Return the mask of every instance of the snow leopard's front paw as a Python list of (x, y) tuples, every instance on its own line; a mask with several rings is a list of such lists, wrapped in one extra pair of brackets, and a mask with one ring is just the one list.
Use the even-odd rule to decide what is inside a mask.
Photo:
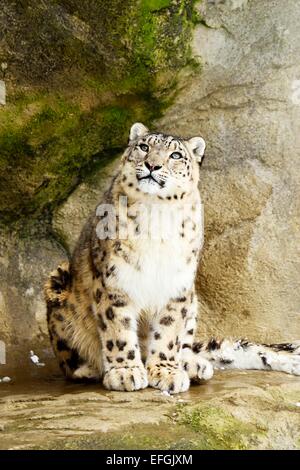
[(108, 390), (125, 391), (133, 391), (142, 389), (147, 387), (148, 385), (147, 373), (143, 365), (139, 366), (125, 368), (125, 367), (116, 368), (114, 367), (104, 373), (103, 384)]
[(152, 387), (160, 389), (161, 391), (165, 391), (171, 394), (174, 394), (187, 391), (189, 389), (190, 383), (189, 377), (186, 371), (182, 370), (179, 366), (175, 367), (163, 364), (156, 364), (158, 365), (149, 366), (147, 367), (149, 384)]
[(187, 348), (182, 350), (182, 365), (184, 370), (188, 373), (189, 377), (193, 382), (206, 381), (212, 378), (214, 372), (212, 364), (206, 359), (202, 357), (199, 353), (194, 353), (191, 349)]

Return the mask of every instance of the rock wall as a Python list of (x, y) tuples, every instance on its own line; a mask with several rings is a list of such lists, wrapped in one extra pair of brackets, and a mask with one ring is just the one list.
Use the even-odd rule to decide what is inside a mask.
[(16, 219), (26, 215), (33, 218), (53, 211), (86, 176), (104, 164), (106, 158), (116, 154), (126, 145), (129, 127), (133, 121), (142, 119), (148, 122), (159, 115), (176, 80), (176, 72), (190, 61), (189, 46), (193, 24), (193, 0), (113, 0), (109, 1), (87, 0), (58, 0), (47, 2), (2, 0), (0, 15), (0, 80), (6, 91), (6, 105), (0, 108), (0, 217), (2, 222), (13, 223)]
[(196, 29), (193, 44), (194, 56), (201, 56), (202, 72), (182, 81), (181, 92), (158, 125), (166, 130), (186, 135), (203, 135), (207, 142), (207, 150), (201, 173), (201, 185), (205, 211), (206, 236), (198, 281), (202, 307), (201, 331), (205, 334), (245, 335), (250, 338), (265, 340), (289, 340), (300, 337), (300, 101), (300, 3), (295, 0), (229, 0), (202, 2), (199, 7), (203, 21)]
[[(49, 346), (46, 318), (46, 308), (43, 293), (43, 283), (54, 265), (66, 257), (66, 253), (60, 244), (38, 227), (35, 227), (24, 237), (10, 231), (2, 231), (0, 238), (0, 341), (5, 342), (6, 357), (5, 364), (0, 366), (0, 375), (14, 375), (13, 369), (20, 369), (26, 377), (26, 370), (32, 366), (29, 356), (30, 351), (34, 350), (48, 366), (52, 368), (51, 360), (52, 354)], [(37, 372), (32, 368), (33, 373)]]
[[(0, 12), (0, 341), (6, 342), (8, 366), (28, 364), (29, 350), (34, 348), (43, 358), (49, 354), (42, 289), (45, 278), (58, 262), (67, 256), (71, 241), (80, 230), (80, 225), (97, 198), (98, 184), (102, 187), (110, 176), (110, 163), (127, 144), (129, 126), (136, 120), (142, 120), (149, 124), (161, 114), (175, 88), (177, 72), (191, 62), (190, 43), (194, 23), (193, 0), (102, 0), (57, 0), (49, 2), (37, 2), (33, 0), (2, 0)], [(52, 223), (53, 213), (59, 214), (59, 207), (78, 186), (83, 196), (73, 210), (70, 220), (64, 222), (64, 231), (59, 230), (59, 221)]]
[[(201, 188), (205, 211), (205, 244), (198, 276), (201, 318), (199, 333), (247, 337), (267, 341), (290, 340), (300, 336), (300, 237), (299, 233), (300, 209), (300, 6), (298, 0), (246, 0), (204, 1), (196, 4), (197, 14), (193, 9), (194, 2), (155, 0), (144, 2), (144, 10), (136, 9), (136, 2), (111, 2), (112, 12), (99, 12), (99, 2), (89, 1), (89, 14), (84, 6), (87, 2), (52, 2), (50, 7), (23, 0), (4, 3), (0, 16), (0, 77), (6, 84), (6, 105), (0, 108), (0, 208), (2, 224), (0, 262), (0, 340), (4, 339), (8, 345), (10, 364), (23, 364), (28, 350), (34, 347), (42, 356), (50, 355), (45, 325), (45, 308), (42, 301), (42, 286), (47, 274), (72, 248), (83, 223), (111, 178), (117, 164), (116, 155), (125, 144), (129, 125), (138, 118), (157, 128), (187, 136), (201, 135), (207, 140), (207, 152), (201, 170)], [(174, 77), (181, 68), (176, 87)], [(190, 29), (196, 24), (192, 41)], [(116, 37), (110, 37), (111, 31), (117, 31)]]

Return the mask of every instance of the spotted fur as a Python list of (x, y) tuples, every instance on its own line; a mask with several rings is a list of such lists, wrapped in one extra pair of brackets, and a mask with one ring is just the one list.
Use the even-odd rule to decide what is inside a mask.
[[(173, 393), (187, 391), (191, 381), (208, 380), (213, 374), (213, 367), (233, 367), (273, 369), (299, 374), (298, 349), (291, 345), (258, 346), (244, 341), (230, 343), (213, 339), (206, 343), (194, 343), (194, 336), (196, 328), (197, 302), (194, 284), (203, 235), (201, 219), (202, 209), (198, 188), (199, 166), (206, 145), (201, 137), (196, 137), (188, 140), (160, 133), (152, 133), (139, 122), (131, 127), (129, 144), (122, 157), (119, 172), (113, 180), (111, 187), (85, 226), (70, 261), (58, 267), (51, 275), (45, 287), (50, 338), (61, 368), (67, 377), (77, 380), (102, 380), (106, 389), (132, 391), (150, 386)], [(157, 204), (163, 211), (163, 226), (172, 210), (176, 215), (171, 234), (161, 233), (153, 209)], [(145, 219), (155, 232), (145, 235)], [(124, 220), (124, 209), (128, 214)], [(108, 210), (112, 206), (115, 212)]]

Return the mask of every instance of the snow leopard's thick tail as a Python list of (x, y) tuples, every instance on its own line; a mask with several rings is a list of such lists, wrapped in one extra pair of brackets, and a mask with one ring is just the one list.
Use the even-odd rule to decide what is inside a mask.
[(280, 371), (291, 374), (300, 375), (300, 341), (296, 341), (292, 343), (264, 344), (253, 343), (243, 339), (233, 341), (228, 339), (218, 340), (213, 338), (206, 342), (194, 342), (192, 349), (193, 353), (207, 359), (212, 365), (214, 369), (246, 369), (269, 370)]
[(50, 275), (48, 279), (45, 284), (44, 289), (45, 299), (47, 304), (48, 314), (48, 319), (51, 312), (52, 308), (62, 306), (68, 297), (71, 283), (70, 267), (68, 262), (62, 262)]

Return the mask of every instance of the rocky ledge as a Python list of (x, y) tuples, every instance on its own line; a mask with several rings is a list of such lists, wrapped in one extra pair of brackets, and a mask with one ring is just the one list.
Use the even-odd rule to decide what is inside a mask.
[(99, 385), (81, 385), (67, 384), (60, 378), (53, 376), (48, 380), (37, 378), (27, 383), (18, 379), (0, 386), (0, 449), (241, 449), (298, 449), (300, 445), (300, 382), (298, 378), (282, 374), (256, 371), (238, 372), (227, 371), (218, 373), (209, 383), (192, 387), (189, 392), (172, 397), (151, 389), (133, 393), (111, 392), (106, 391)]

